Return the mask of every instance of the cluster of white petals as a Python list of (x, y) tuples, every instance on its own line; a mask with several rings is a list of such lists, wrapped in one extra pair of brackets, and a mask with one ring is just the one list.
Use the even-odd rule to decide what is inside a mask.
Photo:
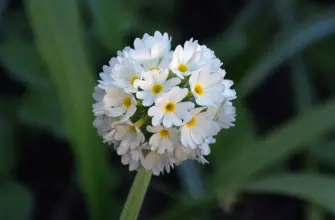
[(127, 47), (109, 61), (109, 65), (103, 66), (99, 82), (94, 91), (93, 96), (96, 102), (92, 107), (96, 118), (93, 124), (98, 130), (98, 134), (103, 138), (103, 142), (113, 145), (118, 155), (120, 155), (122, 164), (129, 165), (129, 170), (150, 169), (155, 176), (165, 172), (170, 173), (170, 169), (186, 160), (196, 160), (202, 164), (209, 163), (204, 157), (210, 154), (210, 144), (215, 143), (215, 136), (223, 129), (227, 129), (234, 126), (236, 110), (231, 101), (237, 97), (233, 85), (233, 81), (225, 79), (226, 72), (222, 67), (222, 62), (217, 58), (212, 50), (192, 39), (185, 42), (183, 46), (179, 45), (172, 52), (171, 47), (171, 39), (167, 33), (162, 34), (156, 30), (153, 36), (145, 34), (142, 39), (137, 38), (134, 42), (134, 48)]

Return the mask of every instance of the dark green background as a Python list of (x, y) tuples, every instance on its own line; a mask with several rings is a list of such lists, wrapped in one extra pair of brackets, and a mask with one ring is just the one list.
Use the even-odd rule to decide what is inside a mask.
[(228, 78), (234, 80), (238, 96), (234, 103), (237, 107), (237, 120), (235, 128), (222, 131), (208, 159), (211, 164), (203, 166), (191, 161), (185, 163), (167, 175), (152, 179), (139, 219), (210, 219), (275, 220), (306, 219), (310, 220), (335, 219), (335, 141), (334, 137), (335, 117), (335, 1), (299, 0), (145, 0), (1, 0), (0, 6), (0, 220), (77, 220), (92, 219), (97, 220), (118, 219), (135, 173), (120, 164), (120, 159), (108, 146), (103, 146), (93, 126), (92, 93), (102, 66), (120, 50), (126, 46), (131, 46), (134, 39), (146, 33), (152, 34), (157, 30), (171, 34), (173, 47), (192, 37), (212, 49), (224, 64)]

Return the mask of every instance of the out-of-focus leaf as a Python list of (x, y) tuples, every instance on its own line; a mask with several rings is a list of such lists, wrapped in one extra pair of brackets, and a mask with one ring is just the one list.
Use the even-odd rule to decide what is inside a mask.
[[(260, 12), (266, 5), (268, 1), (265, 2), (261, 0), (254, 1), (250, 1), (237, 16), (234, 20), (233, 24), (229, 26), (228, 30), (225, 31), (222, 35), (215, 39), (212, 39), (208, 44), (209, 47), (215, 50), (216, 55), (223, 58), (224, 62), (228, 62), (245, 51), (248, 46), (248, 37), (246, 31), (246, 27)], [(259, 28), (259, 22), (258, 25)]]
[(10, 122), (5, 114), (0, 114), (0, 174), (1, 174), (11, 169), (13, 165), (14, 161), (14, 148), (13, 143), (14, 139), (13, 132), (13, 124)]
[(303, 199), (320, 206), (335, 215), (335, 179), (334, 177), (317, 174), (295, 174), (285, 173), (283, 174), (279, 174), (263, 177), (259, 180), (250, 183), (244, 187), (245, 191), (260, 193), (271, 193), (282, 194), (297, 197)]
[(28, 94), (24, 96), (22, 102), (22, 106), (20, 106), (19, 115), (21, 121), (31, 126), (34, 126), (48, 131), (60, 138), (67, 138), (67, 133), (63, 124), (61, 116), (61, 111), (58, 99), (55, 93), (50, 90), (40, 92), (32, 91), (28, 93)]
[(16, 117), (17, 119), (17, 110), (19, 105), (19, 101), (14, 97), (10, 97), (0, 96), (0, 107), (1, 105), (0, 112), (0, 174), (4, 174), (11, 170), (14, 165), (15, 161), (15, 145), (14, 130), (17, 122)]
[(245, 143), (244, 146), (239, 148), (235, 155), (231, 155), (230, 159), (224, 165), (220, 167), (220, 172), (217, 181), (218, 186), (224, 195), (232, 193), (239, 190), (251, 177), (275, 163), (301, 150), (305, 147), (308, 147), (308, 143), (316, 140), (322, 136), (326, 132), (335, 127), (335, 120), (330, 120), (335, 110), (335, 101), (333, 100), (325, 104), (314, 108), (304, 114), (302, 114), (288, 124), (277, 130), (263, 140), (252, 143)]
[(41, 62), (40, 57), (36, 50), (34, 46), (24, 42), (18, 39), (9, 39), (0, 45), (0, 61), (9, 71), (12, 78), (21, 82), (30, 87), (34, 88), (47, 87), (48, 85), (48, 81)]
[(272, 72), (276, 68), (283, 62), (314, 42), (323, 38), (335, 32), (335, 19), (333, 14), (325, 18), (325, 17), (317, 19), (312, 22), (297, 25), (294, 29), (294, 31), (288, 34), (283, 34), (282, 41), (276, 44), (275, 45), (272, 51), (267, 53), (265, 57), (253, 68), (249, 72), (242, 80), (240, 84), (240, 97), (244, 97), (262, 83)]
[(193, 161), (189, 160), (184, 162), (178, 167), (176, 168), (177, 170), (182, 183), (183, 189), (184, 192), (192, 198), (196, 199), (201, 197), (204, 196), (205, 192), (202, 179), (201, 178), (200, 171), (198, 166), (199, 164), (195, 161)]
[(106, 0), (89, 0), (93, 16), (94, 23), (96, 27), (101, 41), (105, 47), (112, 51), (119, 50), (122, 46), (125, 39), (124, 34), (128, 26), (134, 21), (133, 14), (131, 10), (130, 11), (131, 7), (126, 5), (127, 1), (119, 0), (112, 0), (114, 1)]
[(333, 141), (326, 143), (322, 142), (314, 146), (309, 150), (310, 154), (310, 157), (318, 163), (318, 164), (330, 167), (331, 168), (335, 169), (335, 141)]
[(31, 219), (31, 215), (33, 204), (33, 199), (31, 193), (25, 187), (18, 183), (13, 181), (9, 181), (11, 182), (6, 182), (0, 185), (0, 219), (7, 220), (27, 220)]
[(193, 210), (201, 210), (216, 199), (216, 190), (219, 189), (220, 195), (225, 199), (229, 199), (243, 188), (251, 178), (261, 171), (295, 153), (307, 147), (306, 143), (316, 140), (326, 132), (335, 127), (335, 121), (330, 119), (335, 109), (335, 99), (326, 104), (316, 107), (310, 111), (303, 114), (291, 122), (287, 125), (276, 131), (263, 140), (253, 141), (246, 139), (242, 147), (239, 147), (238, 150), (230, 154), (226, 161), (218, 169), (218, 177), (216, 180), (216, 187), (212, 187), (213, 191), (209, 193), (199, 201), (187, 201), (181, 204), (176, 205), (173, 209), (156, 219), (177, 219)]
[(255, 135), (247, 108), (244, 105), (240, 99), (236, 99), (233, 103), (236, 107), (236, 111), (237, 115), (236, 118), (235, 127), (233, 127), (228, 130), (222, 130), (216, 139), (217, 139), (216, 143), (212, 145), (211, 150), (213, 150), (212, 155), (216, 157), (213, 163), (220, 165), (224, 164), (231, 156), (234, 152), (238, 151), (242, 144), (247, 141), (251, 141), (255, 139)]
[(34, 33), (37, 46), (49, 69), (58, 94), (69, 136), (74, 152), (79, 179), (85, 196), (92, 220), (103, 220), (108, 219), (110, 204), (109, 196), (110, 196), (107, 177), (108, 173), (107, 159), (104, 150), (92, 125), (93, 120), (92, 107), (93, 102), (92, 95), (94, 84), (94, 79), (86, 49), (83, 42), (83, 35), (82, 25), (79, 15), (78, 0), (32, 0), (25, 2), (28, 16)]

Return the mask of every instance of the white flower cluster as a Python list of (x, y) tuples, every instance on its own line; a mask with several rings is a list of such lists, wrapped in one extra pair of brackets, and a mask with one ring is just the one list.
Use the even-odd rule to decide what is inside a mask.
[(101, 79), (94, 92), (93, 96), (96, 102), (93, 106), (93, 111), (96, 117), (94, 124), (105, 143), (113, 144), (117, 154), (121, 156), (121, 163), (129, 166), (129, 170), (137, 170), (143, 168), (147, 170), (151, 170), (154, 175), (170, 171), (173, 167), (188, 159), (196, 160), (202, 163), (208, 163), (204, 156), (211, 154), (209, 145), (215, 142), (215, 137), (222, 128), (226, 129), (234, 125), (236, 113), (231, 101), (236, 98), (236, 92), (231, 88), (233, 82), (224, 78), (226, 73), (221, 67), (222, 63), (215, 55), (212, 50), (192, 39), (185, 42), (184, 46), (178, 45), (174, 51), (171, 50), (171, 39), (167, 33), (162, 34), (156, 30), (153, 37), (145, 33), (142, 39), (137, 38), (134, 42), (134, 48), (127, 47), (115, 57), (110, 60), (108, 66), (103, 66), (103, 71), (100, 75)]

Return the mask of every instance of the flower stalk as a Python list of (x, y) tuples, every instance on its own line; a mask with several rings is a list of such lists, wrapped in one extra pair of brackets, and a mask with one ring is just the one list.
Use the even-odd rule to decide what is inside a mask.
[(123, 210), (121, 214), (120, 220), (132, 220), (137, 219), (139, 213), (145, 196), (145, 194), (149, 185), (152, 174), (150, 171), (146, 171), (143, 169), (139, 171), (138, 171), (131, 188), (127, 198), (127, 200), (123, 208)]

